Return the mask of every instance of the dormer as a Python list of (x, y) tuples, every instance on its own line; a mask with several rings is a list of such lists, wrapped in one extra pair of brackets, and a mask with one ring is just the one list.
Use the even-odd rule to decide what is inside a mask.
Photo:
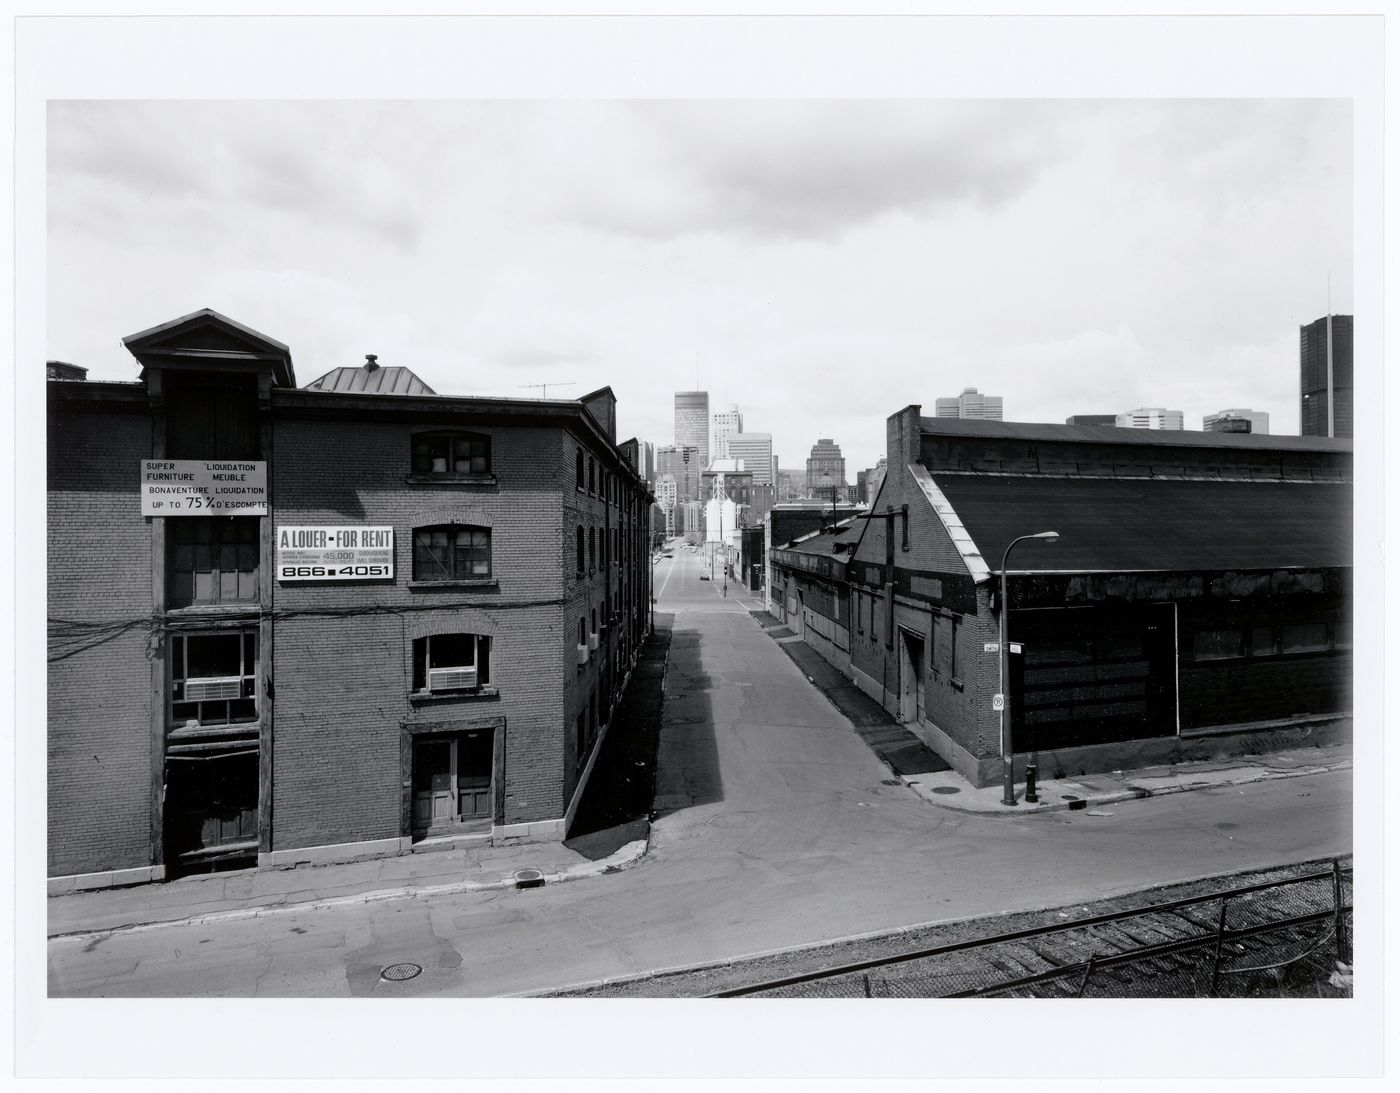
[(124, 338), (122, 343), (142, 365), (141, 378), (149, 383), (151, 372), (213, 372), (268, 375), (272, 386), (296, 387), (290, 351), (287, 346), (207, 308)]
[(611, 444), (616, 444), (616, 398), (610, 387), (604, 387), (581, 397), (579, 400), (603, 429)]
[(244, 460), (264, 460), (263, 422), (270, 409), (272, 387), (295, 387), (295, 379), (288, 347), (207, 308), (123, 339), (123, 344), (139, 360), (152, 407), (164, 423), (164, 437), (157, 458)]

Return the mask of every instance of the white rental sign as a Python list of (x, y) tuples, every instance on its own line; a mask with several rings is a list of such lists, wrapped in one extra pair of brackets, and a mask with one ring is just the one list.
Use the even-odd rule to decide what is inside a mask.
[(141, 499), (142, 516), (267, 515), (266, 461), (142, 460)]
[(283, 581), (392, 579), (394, 575), (394, 544), (392, 526), (283, 526), (276, 529), (277, 577)]

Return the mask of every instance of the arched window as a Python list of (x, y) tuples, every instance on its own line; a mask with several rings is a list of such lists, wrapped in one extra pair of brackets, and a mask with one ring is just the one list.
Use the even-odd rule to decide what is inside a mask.
[(576, 527), (576, 569), (578, 574), (581, 575), (585, 572), (585, 547), (584, 530), (581, 524)]
[(589, 571), (596, 569), (596, 529), (591, 526), (588, 530), (588, 549)]
[(591, 455), (588, 460), (588, 489), (590, 493), (596, 492), (595, 475), (595, 469), (596, 465), (594, 459)]
[(584, 471), (584, 457), (581, 447), (576, 452), (576, 488), (583, 489), (585, 484)]
[(444, 581), (488, 578), (491, 574), (491, 530), (487, 528), (455, 525), (414, 528), (413, 579), (417, 581)]

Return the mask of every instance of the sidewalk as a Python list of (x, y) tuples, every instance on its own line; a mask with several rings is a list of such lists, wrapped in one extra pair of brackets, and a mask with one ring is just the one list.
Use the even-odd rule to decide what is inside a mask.
[(1004, 791), (1001, 785), (976, 788), (955, 772), (939, 772), (903, 778), (921, 797), (941, 807), (961, 812), (1011, 816), (1063, 810), (1087, 810), (1087, 815), (1107, 815), (1104, 807), (1122, 801), (1349, 769), (1353, 766), (1350, 745), (1308, 746), (1268, 753), (1184, 762), (1068, 778), (1043, 780), (1038, 783), (1038, 803), (1026, 803), (1024, 780), (1017, 781), (1013, 791), (1019, 804), (1010, 807), (1002, 803)]
[(1064, 810), (1086, 810), (1088, 815), (1104, 815), (1104, 807), (1118, 802), (1192, 790), (1201, 790), (1351, 768), (1352, 761), (1350, 745), (1308, 746), (1268, 753), (1155, 765), (1132, 770), (1039, 781), (1037, 803), (1026, 803), (1024, 779), (1018, 781), (1013, 789), (1018, 805), (1003, 805), (1004, 786), (974, 787), (824, 658), (765, 611), (750, 611), (751, 616), (786, 652), (810, 680), (842, 712), (881, 759), (922, 798), (942, 808), (960, 812), (1005, 816)]
[(618, 871), (641, 860), (648, 844), (643, 836), (596, 862), (558, 842), (414, 851), (405, 855), (349, 863), (238, 871), (186, 877), (165, 883), (70, 893), (48, 897), (48, 937), (56, 937), (180, 923), (194, 923), (260, 916), (292, 909), (303, 910), (392, 899), (522, 887), (573, 880)]

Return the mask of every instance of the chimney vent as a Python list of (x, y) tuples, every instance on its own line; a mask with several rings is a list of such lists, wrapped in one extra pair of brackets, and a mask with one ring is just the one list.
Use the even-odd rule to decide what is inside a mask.
[(373, 371), (379, 367), (377, 363), (377, 355), (373, 354), (367, 354), (365, 366), (366, 371)]

